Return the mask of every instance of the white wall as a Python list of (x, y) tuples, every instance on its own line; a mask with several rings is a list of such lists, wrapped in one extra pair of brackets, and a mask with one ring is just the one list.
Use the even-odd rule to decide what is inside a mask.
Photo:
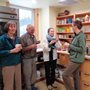
[(49, 29), (49, 7), (45, 8), (43, 8), (38, 11), (40, 11), (39, 16), (40, 17), (39, 20), (40, 21), (39, 24), (39, 39), (41, 40), (45, 39), (47, 32), (48, 27)]
[(45, 8), (39, 9), (39, 39), (42, 40), (46, 38), (48, 28), (51, 27), (53, 27), (55, 30), (56, 32), (56, 20), (57, 12), (61, 11), (59, 9), (61, 8), (53, 7), (47, 7)]
[(50, 27), (56, 28), (56, 22), (57, 12), (59, 12), (57, 7), (50, 7), (49, 10), (49, 15), (50, 19), (49, 17), (50, 25)]
[(60, 11), (63, 12), (65, 10), (69, 10), (71, 14), (79, 13), (86, 12), (90, 12), (90, 2), (86, 2), (82, 3), (79, 3), (79, 4), (66, 7), (61, 8)]

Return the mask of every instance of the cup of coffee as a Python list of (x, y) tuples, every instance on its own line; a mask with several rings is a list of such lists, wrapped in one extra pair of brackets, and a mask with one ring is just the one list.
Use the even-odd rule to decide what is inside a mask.
[(17, 48), (21, 48), (22, 50), (22, 48), (21, 44), (16, 44), (15, 47)]

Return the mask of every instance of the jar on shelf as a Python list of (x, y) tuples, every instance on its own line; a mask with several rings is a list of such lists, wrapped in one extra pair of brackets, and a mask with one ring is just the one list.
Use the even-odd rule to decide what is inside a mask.
[(89, 16), (87, 14), (85, 17), (85, 22), (89, 22)]
[(70, 27), (66, 27), (65, 30), (65, 32), (69, 33), (70, 31)]

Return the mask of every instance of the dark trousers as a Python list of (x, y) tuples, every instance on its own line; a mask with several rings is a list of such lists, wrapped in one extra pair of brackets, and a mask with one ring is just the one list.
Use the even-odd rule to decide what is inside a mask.
[(51, 60), (53, 61), (49, 61), (45, 62), (45, 70), (46, 82), (47, 85), (52, 85), (54, 83), (55, 79), (55, 72), (56, 64), (56, 60)]

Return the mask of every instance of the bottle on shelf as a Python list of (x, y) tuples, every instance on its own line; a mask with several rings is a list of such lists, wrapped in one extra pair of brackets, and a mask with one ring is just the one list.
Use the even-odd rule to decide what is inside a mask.
[(85, 22), (89, 22), (89, 16), (87, 15), (85, 15)]

